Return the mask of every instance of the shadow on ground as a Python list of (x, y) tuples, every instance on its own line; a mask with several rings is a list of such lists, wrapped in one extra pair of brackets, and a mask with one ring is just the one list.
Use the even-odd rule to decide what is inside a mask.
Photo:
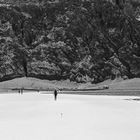
[(124, 100), (136, 101), (140, 101), (140, 98), (135, 98), (131, 99), (126, 99)]

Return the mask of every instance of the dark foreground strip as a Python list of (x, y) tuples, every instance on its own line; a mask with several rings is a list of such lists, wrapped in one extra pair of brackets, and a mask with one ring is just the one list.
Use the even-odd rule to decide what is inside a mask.
[[(68, 89), (66, 89), (59, 91), (58, 94), (65, 94), (80, 95), (107, 95), (114, 96), (112, 95), (117, 96), (140, 96), (140, 89), (136, 90), (132, 89), (126, 89), (128, 90), (122, 89), (88, 89), (88, 90), (86, 89), (82, 90), (84, 89), (80, 89), (76, 90), (77, 89), (72, 90)], [(18, 92), (19, 90), (23, 90), (23, 92), (32, 91), (34, 91), (39, 92), (39, 90), (41, 94), (51, 94), (54, 92), (47, 92), (50, 91), (54, 91), (54, 89), (30, 89), (18, 88), (10, 89), (11, 88), (5, 90), (10, 90), (12, 93), (12, 91), (16, 91)]]
[(140, 96), (140, 90), (136, 91), (137, 90), (131, 91), (133, 90), (125, 90), (127, 91), (123, 90), (117, 90), (119, 91), (115, 90), (111, 90), (113, 91), (89, 91), (85, 92), (87, 91), (82, 92), (76, 91), (78, 92), (75, 92), (71, 91), (73, 92), (63, 91), (62, 94), (74, 94), (77, 95), (75, 94), (80, 95), (103, 95), (118, 96)]

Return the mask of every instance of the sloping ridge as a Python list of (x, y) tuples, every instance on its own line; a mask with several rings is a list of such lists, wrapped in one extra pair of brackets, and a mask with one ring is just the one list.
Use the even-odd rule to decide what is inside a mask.
[(98, 92), (104, 92), (106, 93), (110, 91), (112, 93), (116, 90), (128, 91), (131, 90), (131, 91), (135, 90), (140, 91), (140, 78), (136, 78), (127, 80), (119, 81), (113, 81), (109, 80), (109, 81), (98, 84), (97, 85), (93, 84), (85, 84), (81, 85), (73, 82), (67, 81), (56, 81), (42, 80), (34, 78), (28, 78), (25, 77), (21, 78), (17, 78), (12, 80), (1, 82), (0, 83), (0, 91), (2, 91), (14, 89), (18, 89), (22, 88), (26, 89), (43, 90), (64, 89), (62, 90), (75, 90), (87, 91), (91, 89), (95, 89), (95, 90), (99, 88), (100, 89), (105, 85), (107, 85), (109, 88), (109, 90), (101, 91)]
[(120, 90), (118, 89), (123, 90), (140, 90), (140, 78), (133, 78), (135, 79), (131, 79), (118, 82), (113, 82), (109, 84), (110, 89), (113, 89)]
[(74, 82), (66, 81), (68, 80), (62, 81), (55, 81), (57, 80), (52, 81), (46, 80), (42, 80), (35, 78), (29, 78), (23, 77), (21, 78), (16, 78), (11, 80), (0, 82), (0, 91), (6, 90), (17, 89), (23, 88), (26, 89), (44, 90), (59, 89), (73, 89), (77, 88), (78, 84)]

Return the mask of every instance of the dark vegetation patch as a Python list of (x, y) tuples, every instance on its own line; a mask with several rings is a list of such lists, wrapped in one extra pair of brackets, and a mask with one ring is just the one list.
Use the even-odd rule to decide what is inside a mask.
[[(66, 79), (82, 83), (89, 82), (94, 83), (98, 83), (108, 79), (113, 79), (121, 77), (125, 79), (129, 78), (140, 77), (140, 23), (139, 19), (140, 15), (140, 5), (138, 1), (124, 3), (120, 0), (115, 3), (104, 0), (59, 0), (52, 1), (48, 0), (5, 0), (0, 7), (0, 77), (0, 81), (22, 76), (30, 77), (31, 76), (43, 79), (57, 80)], [(6, 5), (7, 2), (10, 5)]]

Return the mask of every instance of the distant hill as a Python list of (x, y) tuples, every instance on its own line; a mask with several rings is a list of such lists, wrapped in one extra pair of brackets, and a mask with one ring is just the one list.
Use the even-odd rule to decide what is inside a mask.
[[(69, 80), (61, 81), (58, 82), (57, 80), (52, 81), (46, 80), (41, 80), (34, 78), (28, 78), (22, 77), (24, 78), (17, 78), (12, 80), (1, 82), (0, 83), (0, 93), (8, 93), (6, 92), (12, 93), (10, 92), (18, 93), (19, 88), (20, 89), (23, 89), (27, 91), (48, 91), (56, 89), (57, 91), (61, 90), (62, 94), (63, 92), (66, 93), (78, 94), (91, 95), (127, 95), (140, 96), (140, 78), (137, 78), (125, 80), (120, 79), (112, 80), (108, 80), (103, 82), (99, 84), (93, 84), (89, 83), (83, 84), (79, 84), (75, 82), (70, 82)], [(105, 88), (105, 87), (109, 87), (110, 88)], [(64, 91), (68, 90), (67, 91), (67, 92)], [(71, 92), (72, 91), (74, 92)]]
[(22, 89), (41, 90), (47, 90), (62, 89), (74, 89), (78, 87), (78, 84), (74, 82), (71, 82), (67, 80), (65, 81), (61, 81), (59, 82), (54, 80), (54, 81), (45, 80), (41, 80), (34, 78), (28, 78), (22, 77), (24, 78), (18, 78), (11, 80), (5, 81), (0, 83), (0, 91), (6, 91), (10, 90), (9, 91), (13, 89), (19, 89), (24, 88)]

